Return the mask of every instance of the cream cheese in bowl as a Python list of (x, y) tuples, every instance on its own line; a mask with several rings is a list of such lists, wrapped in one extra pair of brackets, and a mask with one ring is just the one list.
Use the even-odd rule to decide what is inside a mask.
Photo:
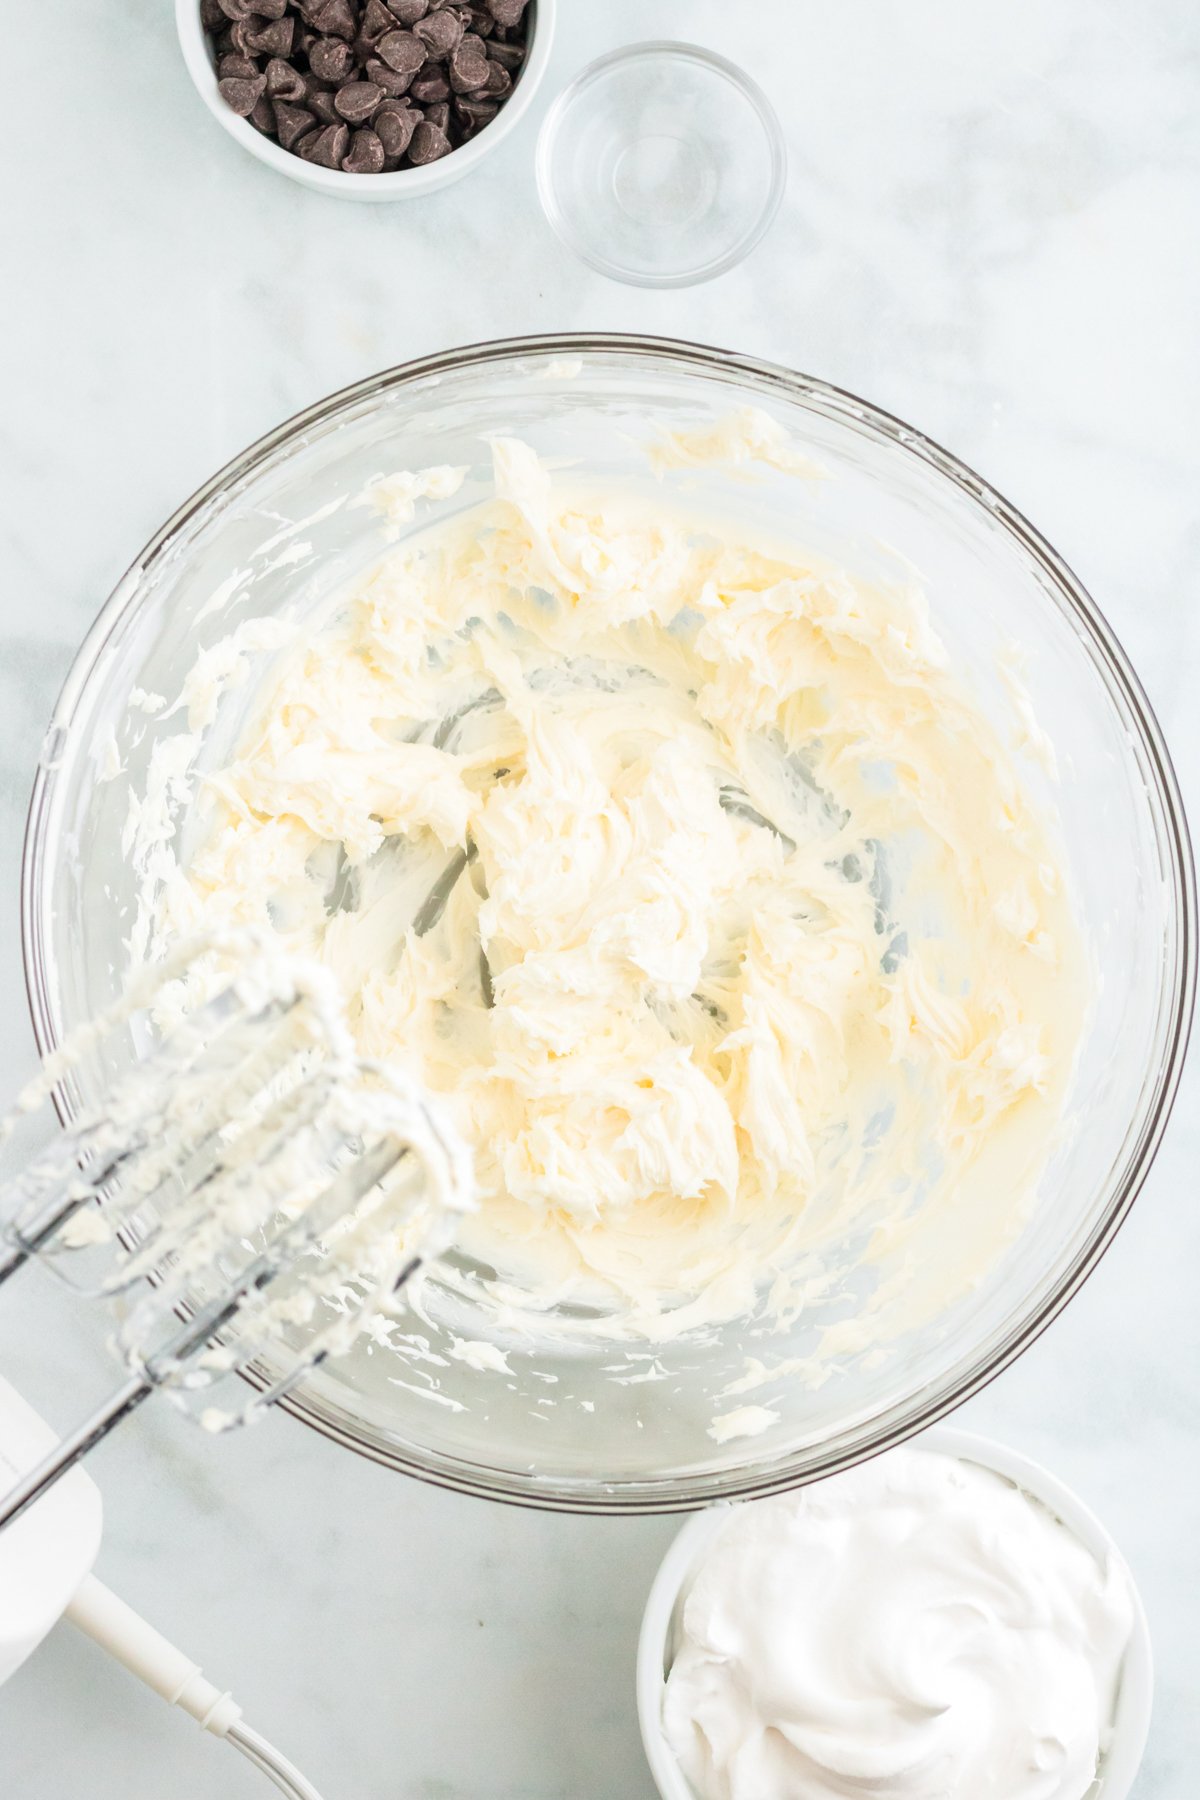
[[(478, 347), (391, 372), (312, 409), (222, 472), (148, 545), (91, 632), (58, 706), (33, 798), (24, 881), (25, 948), (41, 1048), (116, 999), (135, 951), (229, 916), (258, 915), (337, 971), (358, 1032), (452, 1100), (483, 1177), (478, 1220), (405, 1316), (289, 1397), (289, 1407), (342, 1443), (439, 1482), (536, 1504), (638, 1511), (787, 1487), (882, 1448), (962, 1398), (1021, 1350), (1077, 1287), (1118, 1227), (1150, 1162), (1176, 1085), (1194, 983), (1192, 875), (1175, 783), (1146, 700), (1088, 595), (1026, 522), (951, 456), (857, 398), (729, 354), (636, 339), (578, 337)], [(118, 1070), (81, 1071), (84, 1100)], [(1025, 658), (1014, 706), (1012, 646)]]
[(646, 1744), (664, 1795), (713, 1800), (927, 1800), (1070, 1800), (1124, 1794), (1144, 1741), (1149, 1705), (1149, 1650), (1144, 1618), (1123, 1559), (1076, 1500), (1030, 1464), (1022, 1484), (989, 1464), (1008, 1454), (977, 1439), (932, 1436), (947, 1447), (901, 1449), (798, 1493), (709, 1517), (684, 1534), (647, 1610), (640, 1684)]
[[(194, 932), (252, 924), (327, 965), (335, 977), (358, 1046), (444, 1098), (474, 1156), (482, 1206), (457, 1239), (480, 1275), (440, 1264), (426, 1287), (457, 1290), (536, 1345), (542, 1335), (657, 1344), (735, 1318), (796, 1318), (817, 1286), (860, 1279), (865, 1302), (814, 1346), (813, 1368), (932, 1318), (981, 1276), (1028, 1214), (1057, 1130), (1085, 1007), (1084, 955), (1052, 839), (1004, 744), (954, 672), (907, 571), (876, 581), (694, 511), (554, 474), (519, 439), (492, 441), (494, 498), (410, 537), (331, 600), (326, 617), (286, 640), (229, 761), (210, 772), (198, 798), (198, 847), (176, 864), (160, 810), (135, 793), (127, 842), (145, 881), (135, 939), (161, 951)], [(707, 441), (650, 447), (689, 464), (766, 454), (812, 481), (811, 468), (767, 416), (748, 411)], [(444, 467), (384, 476), (362, 498), (387, 515), (456, 491), (463, 472)], [(189, 715), (205, 718), (246, 648), (246, 628), (199, 662), (183, 686)], [(937, 1277), (924, 1300), (880, 1277), (877, 1260), (937, 1240)], [(716, 1434), (745, 1411), (712, 1394)]]

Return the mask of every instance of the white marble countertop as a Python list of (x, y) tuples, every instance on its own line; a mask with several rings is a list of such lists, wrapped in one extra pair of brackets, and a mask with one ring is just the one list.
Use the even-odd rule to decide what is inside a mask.
[[(21, 170), (0, 201), (8, 265), (0, 663), (1, 1090), (9, 1092), (32, 1065), (17, 938), (19, 846), (28, 788), (42, 731), (76, 642), (134, 550), (184, 495), (244, 444), (313, 398), (382, 367), (463, 341), (556, 328), (626, 328), (708, 340), (797, 366), (867, 395), (955, 449), (1025, 510), (1076, 567), (1123, 638), (1161, 715), (1195, 814), (1200, 817), (1200, 431), (1200, 16), (1191, 0), (1010, 0), (1004, 8), (938, 0), (803, 7), (794, 0), (566, 0), (548, 85), (532, 118), (469, 182), (416, 205), (361, 209), (311, 195), (248, 159), (208, 118), (181, 68), (168, 0), (76, 0), (43, 75), (7, 84)], [(99, 1572), (226, 1683), (334, 1800), (652, 1800), (633, 1715), (632, 1658), (640, 1607), (672, 1521), (590, 1521), (522, 1513), (430, 1490), (348, 1456), (283, 1417), (215, 1446), (163, 1408), (150, 1407), (93, 1458), (109, 1517)], [(1059, 1324), (959, 1418), (1047, 1460), (1095, 1505), (1122, 1541), (1146, 1596), (1160, 1668), (1156, 1720), (1136, 1800), (1187, 1800), (1200, 1765), (1200, 1517), (1199, 1092), (1194, 1066), (1157, 1166), (1116, 1247)], [(676, 34), (726, 52), (754, 72), (785, 119), (792, 173), (781, 217), (749, 263), (707, 287), (659, 295), (614, 286), (569, 258), (539, 217), (531, 168), (543, 104), (589, 57), (638, 37)], [(0, 1696), (0, 1790), (7, 1800), (203, 1800), (263, 1794), (255, 1774), (61, 1628)], [(31, 1280), (0, 1307), (0, 1367), (59, 1425), (73, 1421), (110, 1378), (98, 1325)]]

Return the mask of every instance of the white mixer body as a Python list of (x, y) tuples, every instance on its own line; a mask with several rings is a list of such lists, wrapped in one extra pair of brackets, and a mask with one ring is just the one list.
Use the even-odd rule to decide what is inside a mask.
[[(4, 1683), (37, 1647), (64, 1612), (91, 1569), (99, 1548), (102, 1530), (102, 1500), (98, 1489), (82, 1468), (75, 1468), (0, 1535), (0, 1684)], [(0, 1497), (55, 1447), (57, 1435), (1, 1376), (0, 1381)]]

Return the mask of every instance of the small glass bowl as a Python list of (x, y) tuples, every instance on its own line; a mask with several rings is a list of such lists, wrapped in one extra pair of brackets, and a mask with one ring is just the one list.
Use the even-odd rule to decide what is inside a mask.
[(786, 180), (786, 148), (778, 118), (762, 90), (735, 65), (694, 45), (656, 41), (625, 48), (591, 63), (557, 98), (543, 124), (537, 151), (537, 181), (544, 213), (563, 242), (594, 269), (621, 282), (650, 287), (681, 287), (712, 279), (739, 263), (763, 236), (778, 210)]

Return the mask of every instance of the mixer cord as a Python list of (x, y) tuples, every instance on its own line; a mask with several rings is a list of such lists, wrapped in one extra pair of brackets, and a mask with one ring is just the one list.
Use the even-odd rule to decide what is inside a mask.
[(323, 1800), (318, 1791), (289, 1760), (263, 1737), (249, 1726), (239, 1722), (229, 1728), (226, 1740), (231, 1743), (290, 1800)]
[(123, 1666), (169, 1703), (180, 1707), (209, 1732), (231, 1744), (291, 1800), (323, 1800), (319, 1792), (281, 1752), (243, 1720), (240, 1705), (204, 1677), (199, 1667), (94, 1576), (86, 1577), (65, 1612), (69, 1620)]

